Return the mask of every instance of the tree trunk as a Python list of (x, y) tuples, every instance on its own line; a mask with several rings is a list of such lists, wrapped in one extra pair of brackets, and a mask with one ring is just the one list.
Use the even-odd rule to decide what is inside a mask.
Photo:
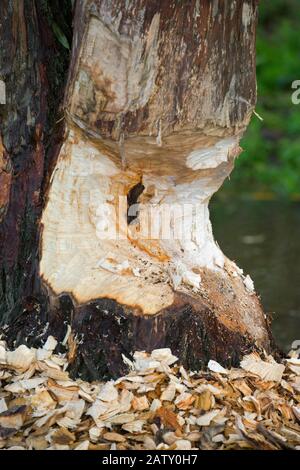
[(91, 379), (122, 373), (126, 368), (122, 355), (130, 356), (133, 351), (169, 346), (187, 367), (196, 368), (213, 358), (227, 365), (236, 363), (244, 352), (254, 348), (272, 349), (269, 327), (249, 277), (245, 277), (237, 266), (225, 257), (214, 240), (209, 219), (208, 203), (233, 168), (234, 161), (240, 152), (239, 141), (249, 121), (256, 100), (255, 51), (256, 0), (229, 2), (198, 0), (172, 2), (168, 1), (77, 0), (74, 18), (73, 45), (64, 102), (64, 120), (55, 131), (50, 129), (47, 107), (56, 92), (49, 85), (49, 61), (44, 60), (51, 36), (46, 34), (43, 13), (33, 0), (16, 2), (5, 0), (1, 5), (7, 23), (0, 31), (3, 52), (14, 58), (10, 70), (6, 70), (3, 78), (8, 80), (8, 103), (3, 108), (1, 151), (3, 147), (1, 182), (2, 252), (2, 316), (8, 340), (36, 344), (50, 334), (63, 339), (70, 324), (69, 355), (72, 372)]

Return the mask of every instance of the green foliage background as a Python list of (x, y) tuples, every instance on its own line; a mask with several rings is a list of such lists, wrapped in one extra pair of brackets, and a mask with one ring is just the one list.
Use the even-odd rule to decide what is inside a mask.
[(244, 151), (236, 161), (236, 167), (232, 174), (230, 182), (225, 183), (221, 196), (233, 191), (238, 191), (243, 195), (250, 193), (252, 197), (259, 199), (284, 198), (300, 199), (300, 105), (292, 105), (291, 96), (294, 91), (291, 87), (293, 80), (300, 80), (300, 0), (261, 0), (259, 6), (259, 19), (257, 37), (257, 74), (258, 96), (256, 111), (263, 119), (262, 123), (254, 114), (250, 125), (241, 144)]

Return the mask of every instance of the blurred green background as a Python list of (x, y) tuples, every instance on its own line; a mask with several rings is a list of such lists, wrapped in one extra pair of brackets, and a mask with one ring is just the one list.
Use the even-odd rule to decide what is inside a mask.
[(263, 119), (261, 122), (254, 114), (250, 125), (241, 143), (244, 151), (236, 161), (236, 166), (229, 181), (226, 182), (219, 196), (224, 197), (233, 192), (259, 199), (288, 198), (300, 200), (300, 105), (292, 105), (291, 96), (294, 91), (291, 87), (293, 80), (300, 80), (300, 0), (260, 0), (259, 7), (259, 19), (257, 35), (257, 77), (258, 95), (256, 111)]

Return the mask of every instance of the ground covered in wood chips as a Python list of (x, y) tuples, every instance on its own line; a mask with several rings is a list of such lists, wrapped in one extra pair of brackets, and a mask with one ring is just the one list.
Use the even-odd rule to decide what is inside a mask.
[(90, 383), (70, 378), (67, 371), (68, 363), (66, 355), (54, 353), (57, 343), (53, 337), (49, 337), (42, 349), (30, 349), (23, 345), (12, 351), (8, 350), (4, 341), (0, 341), (0, 449), (37, 449), (115, 450), (136, 449), (157, 450), (220, 449), (261, 449), (265, 450), (300, 449), (300, 360), (296, 353), (291, 352), (286, 360), (279, 364), (270, 357), (260, 358), (256, 353), (244, 357), (240, 367), (227, 370), (215, 361), (210, 361), (206, 370), (194, 372), (186, 371), (168, 349), (155, 350), (150, 354), (136, 351), (133, 362), (123, 357), (130, 368), (129, 374), (114, 381)]

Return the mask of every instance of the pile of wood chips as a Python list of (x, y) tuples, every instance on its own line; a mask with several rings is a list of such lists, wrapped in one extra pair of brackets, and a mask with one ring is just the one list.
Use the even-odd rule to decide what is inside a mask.
[(42, 349), (30, 349), (23, 345), (9, 352), (4, 341), (0, 341), (0, 449), (36, 449), (119, 450), (132, 449), (136, 450), (241, 449), (300, 449), (300, 360), (294, 352), (280, 365), (269, 356), (262, 360), (256, 353), (244, 357), (240, 368), (225, 369), (215, 361), (210, 361), (205, 371), (189, 372), (177, 364), (177, 359), (169, 349), (154, 350), (151, 354), (136, 351), (133, 363), (124, 357), (131, 370), (129, 374), (114, 381), (89, 383), (81, 380), (71, 380), (66, 370), (68, 365), (66, 355), (53, 353), (58, 342), (50, 336)]

